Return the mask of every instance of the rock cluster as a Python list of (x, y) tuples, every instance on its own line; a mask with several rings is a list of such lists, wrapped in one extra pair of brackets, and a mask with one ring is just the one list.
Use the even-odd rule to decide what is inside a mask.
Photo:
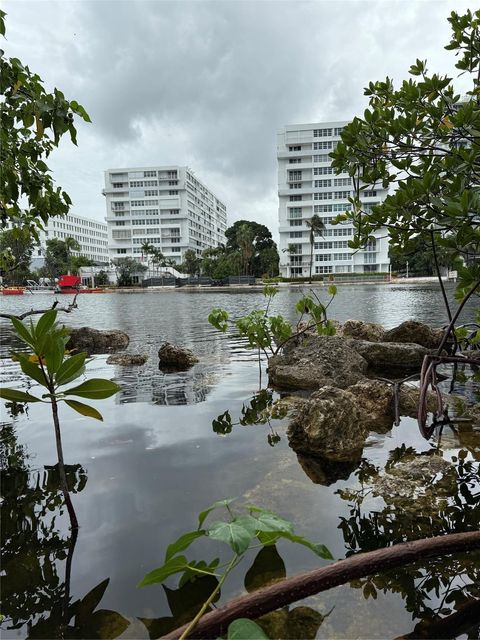
[(133, 366), (131, 365), (139, 366), (143, 365), (148, 360), (148, 356), (144, 354), (122, 353), (114, 354), (109, 356), (106, 362), (108, 364), (115, 364), (123, 366)]

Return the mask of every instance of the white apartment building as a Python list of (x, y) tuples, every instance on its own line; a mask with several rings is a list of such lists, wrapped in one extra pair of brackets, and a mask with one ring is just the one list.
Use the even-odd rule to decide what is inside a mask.
[(180, 264), (187, 249), (194, 249), (199, 256), (206, 249), (225, 243), (225, 231), (227, 227), (227, 213), (225, 205), (201, 182), (197, 179), (190, 168), (178, 166), (109, 169), (105, 173), (105, 188), (103, 192), (106, 198), (108, 235), (108, 246), (110, 259), (129, 257), (145, 262), (147, 258), (142, 252), (142, 246), (146, 241), (161, 250), (164, 256)]
[(80, 252), (72, 251), (72, 255), (82, 255), (100, 265), (108, 265), (108, 246), (107, 225), (102, 222), (89, 218), (72, 214), (65, 215), (67, 216), (50, 218), (44, 230), (40, 232), (40, 241), (33, 251), (31, 263), (31, 269), (37, 269), (44, 265), (47, 240), (55, 238), (63, 240), (68, 237), (74, 238), (80, 245)]
[[(339, 274), (389, 271), (388, 240), (386, 229), (374, 234), (376, 238), (360, 251), (354, 251), (348, 247), (348, 240), (353, 239), (354, 229), (351, 222), (332, 226), (331, 221), (339, 214), (351, 208), (347, 198), (353, 195), (351, 178), (345, 173), (336, 176), (329, 155), (340, 139), (341, 131), (347, 121), (308, 124), (286, 125), (278, 134), (277, 150), (278, 168), (280, 274), (285, 277), (309, 276), (310, 269), (310, 233), (306, 223), (316, 213), (326, 226), (322, 236), (316, 236), (314, 245), (312, 274)], [(363, 192), (362, 201), (366, 210), (382, 201), (387, 196), (387, 190), (378, 187)]]

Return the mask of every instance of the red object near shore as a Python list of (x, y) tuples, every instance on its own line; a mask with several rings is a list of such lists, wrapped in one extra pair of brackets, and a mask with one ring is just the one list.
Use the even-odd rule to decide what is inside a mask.
[(81, 287), (81, 279), (79, 276), (67, 275), (62, 275), (59, 279), (57, 285), (56, 293), (72, 294), (83, 293), (103, 293), (107, 290), (96, 288)]
[(2, 295), (23, 295), (24, 293), (24, 289), (22, 288), (16, 288), (10, 287), (12, 288), (5, 288), (1, 290)]

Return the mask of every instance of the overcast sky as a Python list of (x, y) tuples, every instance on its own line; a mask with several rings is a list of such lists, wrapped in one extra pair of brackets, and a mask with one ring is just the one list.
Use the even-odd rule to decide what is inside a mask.
[(207, 1), (96, 1), (4, 0), (2, 7), (7, 13), (7, 40), (2, 46), (8, 55), (18, 57), (43, 78), (48, 91), (55, 86), (87, 108), (93, 124), (79, 126), (78, 148), (65, 141), (48, 162), (58, 183), (72, 195), (74, 213), (98, 219), (105, 217), (105, 203), (101, 192), (105, 168), (172, 164), (189, 165), (200, 179), (227, 204), (229, 224), (242, 217), (264, 223), (277, 235), (277, 193), (276, 132), (286, 124), (348, 119), (362, 112), (366, 105), (362, 88), (371, 80), (383, 79), (386, 75), (402, 81), (415, 58), (428, 59), (430, 70), (456, 75), (454, 54), (443, 49), (451, 34), (446, 18), (454, 8), (458, 13), (477, 4), (458, 0), (427, 0)]

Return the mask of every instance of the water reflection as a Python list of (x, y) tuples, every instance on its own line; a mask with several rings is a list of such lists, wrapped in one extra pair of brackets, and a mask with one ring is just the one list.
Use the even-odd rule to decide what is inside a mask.
[(234, 426), (251, 426), (268, 424), (269, 430), (267, 437), (268, 444), (273, 447), (281, 441), (281, 437), (274, 429), (271, 421), (284, 419), (288, 413), (288, 406), (279, 399), (274, 397), (274, 392), (270, 389), (262, 389), (253, 396), (248, 404), (243, 404), (238, 421), (232, 422), (231, 412), (228, 409), (212, 421), (212, 430), (219, 435), (226, 435), (232, 432)]
[[(340, 518), (339, 528), (343, 535), (347, 556), (411, 540), (415, 540), (448, 533), (479, 530), (480, 514), (479, 464), (471, 459), (468, 451), (462, 450), (448, 461), (437, 451), (418, 454), (414, 448), (403, 445), (392, 450), (383, 470), (363, 459), (355, 474), (360, 484), (360, 488), (338, 490), (337, 494), (349, 503), (349, 516)], [(480, 598), (480, 553), (474, 552), (430, 559), (428, 563), (418, 562), (412, 565), (352, 582), (351, 586), (362, 591), (364, 597), (376, 599), (379, 592), (399, 593), (412, 617), (420, 620), (417, 630), (440, 629), (439, 623), (450, 616), (459, 613), (463, 607)], [(457, 637), (456, 631), (453, 635), (439, 635), (435, 637)], [(410, 637), (432, 637), (427, 635)], [(480, 619), (473, 620), (478, 624)]]

